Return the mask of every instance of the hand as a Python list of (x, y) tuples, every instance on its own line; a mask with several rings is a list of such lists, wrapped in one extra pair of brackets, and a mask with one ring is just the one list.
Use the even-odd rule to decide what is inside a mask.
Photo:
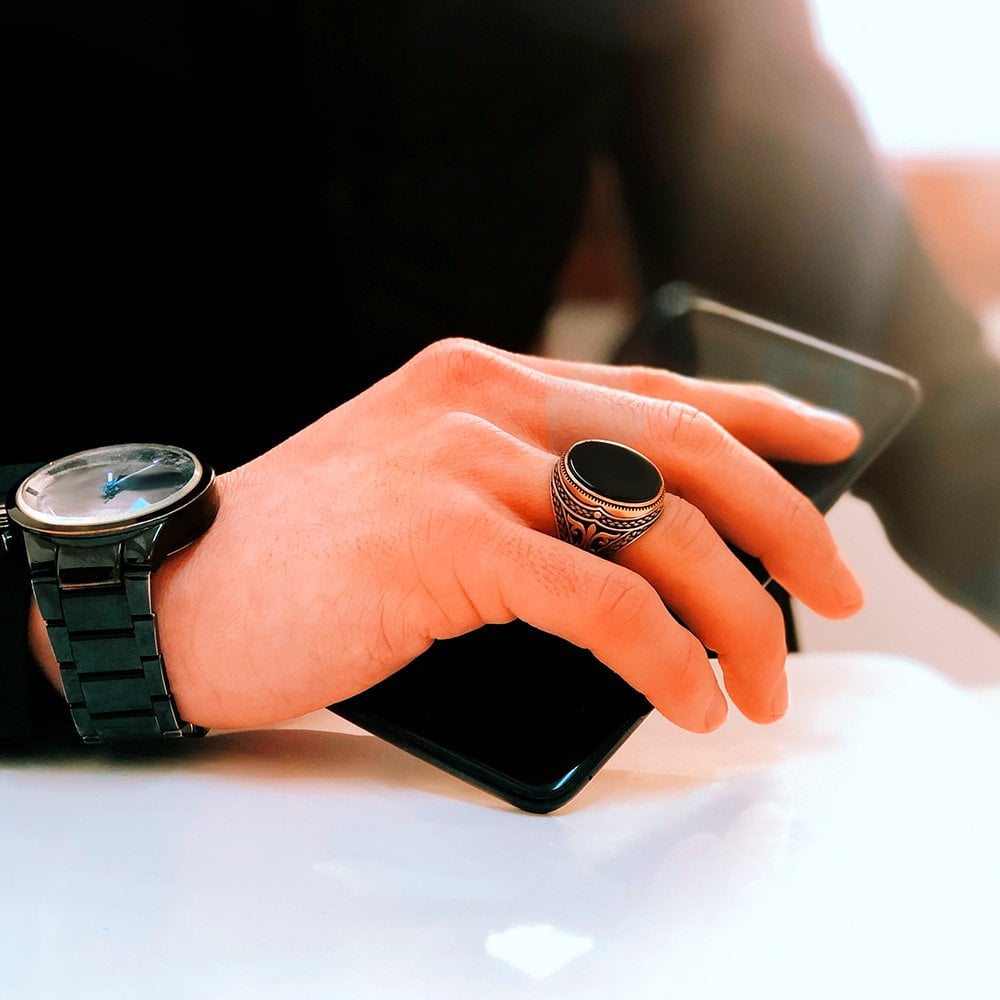
[[(700, 733), (721, 725), (728, 708), (704, 649), (717, 650), (727, 692), (746, 717), (767, 723), (785, 712), (785, 630), (778, 605), (729, 550), (724, 538), (761, 559), (779, 583), (816, 612), (831, 617), (848, 616), (860, 606), (862, 596), (821, 515), (759, 456), (826, 463), (848, 457), (860, 439), (854, 422), (760, 387), (698, 381), (654, 369), (568, 362), (511, 353), (456, 338), (432, 345), (390, 376), (253, 461), (218, 478), (222, 504), (214, 527), (192, 546), (170, 558), (153, 578), (163, 654), (181, 714), (212, 729), (258, 726), (300, 715), (355, 694), (403, 667), (433, 642), (516, 617), (591, 650), (678, 725)], [(668, 492), (663, 514), (646, 534), (609, 561), (556, 538), (548, 484), (554, 462), (571, 443), (589, 437), (619, 440), (644, 452), (661, 468)]]

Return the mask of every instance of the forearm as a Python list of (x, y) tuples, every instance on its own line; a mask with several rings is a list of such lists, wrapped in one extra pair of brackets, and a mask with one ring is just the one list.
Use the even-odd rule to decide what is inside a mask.
[(855, 490), (874, 505), (900, 555), (945, 595), (1000, 629), (1000, 478), (996, 474), (1000, 436), (1000, 366), (989, 354), (975, 316), (945, 283), (920, 240), (896, 184), (869, 137), (846, 88), (817, 49), (805, 4), (779, 0), (744, 6), (730, 0), (663, 5), (664, 19), (634, 43), (628, 92), (616, 137), (644, 281), (649, 290), (665, 280), (685, 278), (734, 304), (900, 367), (922, 381), (926, 401), (918, 417)]
[(750, 5), (710, 0), (661, 5), (670, 17), (633, 41), (622, 111), (615, 134), (644, 283), (648, 289), (673, 278), (685, 278), (758, 313), (839, 342), (868, 347), (885, 314), (902, 220), (901, 205), (872, 149), (848, 93), (816, 50), (805, 4), (771, 0)]

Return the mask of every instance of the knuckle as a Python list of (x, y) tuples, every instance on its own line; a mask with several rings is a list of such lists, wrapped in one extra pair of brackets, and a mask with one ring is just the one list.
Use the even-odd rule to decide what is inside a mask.
[(499, 362), (497, 356), (483, 345), (469, 338), (449, 337), (437, 341), (423, 349), (414, 359), (421, 370), (421, 377), (431, 376), (439, 385), (450, 388), (475, 388), (491, 377)]
[(732, 446), (731, 440), (718, 424), (705, 412), (691, 405), (677, 401), (669, 401), (666, 405), (668, 430), (672, 444), (682, 451), (707, 460), (719, 454), (728, 452)]
[(419, 365), (416, 377), (423, 391), (431, 390), (438, 399), (461, 408), (490, 411), (511, 411), (524, 399), (535, 400), (552, 379), (478, 341), (463, 337), (449, 337), (438, 341), (423, 349), (413, 361)]
[(476, 413), (457, 408), (441, 412), (434, 421), (434, 425), (426, 436), (428, 447), (447, 454), (453, 453), (455, 440), (461, 441), (470, 448), (491, 447), (499, 434), (499, 428), (490, 420)]
[(693, 640), (683, 644), (683, 648), (677, 648), (671, 658), (670, 687), (673, 698), (680, 702), (697, 697), (704, 685), (706, 665), (706, 657), (703, 647)]
[(482, 485), (498, 481), (507, 481), (511, 470), (529, 467), (530, 452), (528, 446), (514, 435), (487, 417), (457, 407), (443, 411), (436, 417), (426, 436), (424, 459), (429, 470), (447, 473), (470, 484)]
[(633, 636), (641, 628), (649, 610), (650, 588), (644, 579), (628, 572), (610, 572), (604, 576), (594, 601), (594, 612), (603, 626), (616, 635)]
[(716, 532), (700, 509), (693, 504), (677, 496), (668, 494), (665, 499), (664, 510), (660, 520), (666, 520), (666, 529), (669, 533), (678, 558), (686, 564), (700, 564), (713, 560), (721, 550), (720, 546), (721, 542)]

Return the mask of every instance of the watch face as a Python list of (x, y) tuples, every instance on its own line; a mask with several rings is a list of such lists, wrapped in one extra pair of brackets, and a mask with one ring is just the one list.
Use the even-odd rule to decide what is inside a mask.
[(192, 492), (202, 479), (203, 467), (195, 455), (180, 447), (145, 443), (116, 445), (92, 449), (57, 460), (31, 474), (16, 491), (16, 505), (24, 514), (38, 522), (56, 527), (118, 525), (154, 515)]

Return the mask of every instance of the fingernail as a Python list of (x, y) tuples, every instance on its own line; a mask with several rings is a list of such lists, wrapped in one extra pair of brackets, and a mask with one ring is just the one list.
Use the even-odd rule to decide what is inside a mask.
[(841, 411), (821, 406), (800, 398), (797, 400), (800, 410), (806, 415), (820, 419), (827, 423), (834, 422), (852, 426), (857, 428), (858, 424), (853, 418)]
[(705, 727), (708, 732), (712, 731), (720, 727), (725, 720), (728, 714), (728, 705), (725, 698), (720, 691), (716, 691), (706, 713), (705, 720)]
[(787, 710), (789, 697), (788, 692), (787, 677), (783, 674), (772, 694), (771, 709), (772, 718), (776, 720), (782, 717)]
[(826, 429), (839, 425), (840, 429), (852, 440), (860, 441), (863, 431), (859, 423), (852, 417), (844, 413), (805, 402), (800, 402), (801, 410), (805, 416), (815, 421), (821, 422)]
[(855, 611), (861, 607), (864, 602), (864, 595), (859, 583), (851, 570), (839, 557), (835, 569), (834, 582), (835, 590), (842, 606), (847, 610)]

